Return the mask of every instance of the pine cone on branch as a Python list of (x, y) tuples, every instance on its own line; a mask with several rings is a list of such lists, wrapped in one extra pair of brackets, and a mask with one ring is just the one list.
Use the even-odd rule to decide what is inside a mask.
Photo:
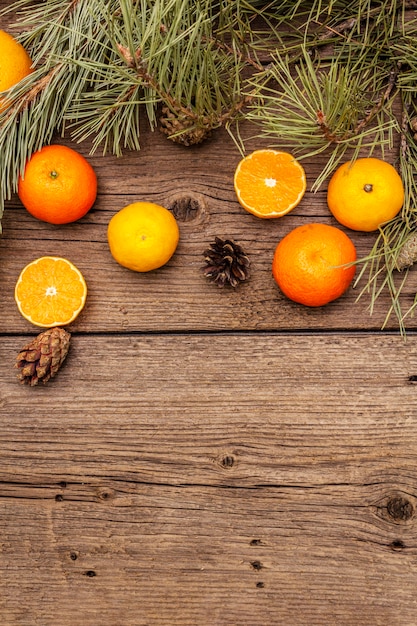
[(250, 261), (240, 245), (229, 239), (223, 239), (216, 237), (214, 242), (210, 246), (204, 253), (205, 259), (205, 265), (202, 269), (205, 276), (213, 281), (219, 287), (223, 287), (227, 284), (236, 287), (242, 282), (246, 280), (249, 276)]
[(209, 124), (198, 122), (190, 117), (186, 116), (183, 112), (174, 113), (165, 105), (162, 109), (162, 114), (160, 118), (160, 129), (169, 139), (176, 143), (186, 146), (196, 145), (203, 142), (210, 135), (211, 127)]
[(21, 349), (17, 357), (15, 366), (19, 371), (17, 376), (19, 381), (30, 386), (35, 386), (41, 381), (45, 383), (56, 375), (67, 355), (70, 343), (71, 334), (59, 327), (54, 327), (42, 332), (34, 339)]
[(400, 250), (396, 259), (396, 268), (400, 271), (412, 266), (417, 260), (417, 233), (413, 232), (408, 238), (402, 246)]

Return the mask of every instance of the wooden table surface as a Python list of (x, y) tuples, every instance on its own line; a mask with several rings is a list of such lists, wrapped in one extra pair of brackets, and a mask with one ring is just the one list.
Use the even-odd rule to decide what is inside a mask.
[[(271, 276), (272, 254), (279, 240), (296, 225), (313, 221), (337, 225), (326, 206), (326, 184), (315, 194), (309, 190), (322, 164), (319, 159), (304, 162), (309, 188), (300, 206), (280, 220), (261, 220), (246, 213), (236, 201), (232, 175), (241, 155), (225, 131), (218, 131), (204, 144), (189, 149), (173, 144), (161, 134), (144, 130), (141, 151), (117, 157), (90, 154), (89, 144), (74, 145), (67, 137), (54, 140), (74, 147), (89, 159), (98, 176), (99, 194), (93, 209), (78, 223), (57, 227), (32, 219), (15, 195), (6, 205), (0, 242), (1, 318), (0, 369), (0, 623), (4, 626), (267, 626), (417, 625), (417, 527), (416, 318), (407, 321), (407, 341), (400, 336), (395, 318), (381, 331), (390, 301), (382, 295), (371, 317), (366, 296), (357, 302), (357, 288), (326, 307), (310, 310), (283, 297)], [(61, 372), (46, 385), (33, 388), (19, 385), (14, 364), (18, 350), (40, 331), (21, 318), (14, 301), (14, 285), (21, 270), (29, 261), (44, 255), (64, 255), (82, 270), (90, 290), (85, 310), (68, 329), (72, 334), (71, 349)], [(112, 214), (136, 199), (164, 204), (178, 217), (181, 235), (177, 252), (165, 267), (147, 274), (134, 273), (114, 263), (107, 246), (106, 229)], [(237, 289), (219, 289), (202, 276), (203, 252), (216, 236), (232, 238), (243, 246), (252, 262), (252, 277)], [(349, 232), (362, 258), (370, 250), (376, 235)], [(417, 289), (417, 278), (411, 271), (404, 296), (411, 302)], [(251, 139), (247, 151), (267, 145)]]

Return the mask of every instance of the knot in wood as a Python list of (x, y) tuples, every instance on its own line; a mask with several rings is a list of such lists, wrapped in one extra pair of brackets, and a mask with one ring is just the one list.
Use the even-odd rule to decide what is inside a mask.
[(173, 214), (176, 219), (181, 222), (187, 222), (194, 221), (204, 213), (205, 209), (205, 202), (203, 197), (198, 194), (187, 192), (178, 194), (171, 198), (168, 208)]
[(104, 501), (112, 499), (114, 496), (114, 494), (113, 490), (105, 487), (101, 488), (98, 488), (97, 491), (98, 496), (100, 500)]
[(414, 509), (413, 505), (409, 500), (402, 496), (396, 496), (389, 499), (387, 503), (387, 511), (389, 516), (396, 521), (408, 521), (414, 514)]

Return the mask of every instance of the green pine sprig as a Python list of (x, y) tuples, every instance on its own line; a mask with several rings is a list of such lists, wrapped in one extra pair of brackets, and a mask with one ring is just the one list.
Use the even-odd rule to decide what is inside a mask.
[(288, 57), (276, 56), (270, 68), (265, 73), (265, 81), (246, 118), (260, 127), (260, 137), (271, 139), (271, 145), (281, 145), (284, 141), (301, 158), (309, 158), (320, 153), (327, 152), (327, 160), (324, 168), (313, 185), (313, 189), (318, 189), (324, 181), (348, 154), (354, 159), (364, 148), (370, 154), (378, 149), (391, 148), (393, 144), (393, 131), (400, 127), (390, 105), (395, 94), (395, 73), (387, 67), (384, 72), (377, 66), (363, 66), (352, 59), (342, 62), (339, 58), (314, 63), (307, 48), (302, 48), (303, 55), (294, 65)]

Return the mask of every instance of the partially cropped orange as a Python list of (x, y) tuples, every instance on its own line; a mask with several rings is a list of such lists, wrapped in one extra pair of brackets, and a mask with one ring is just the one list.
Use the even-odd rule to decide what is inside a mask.
[(262, 149), (252, 152), (240, 161), (235, 171), (234, 180), (234, 185), (239, 203), (249, 212), (260, 218), (277, 218), (286, 214), (299, 204), (306, 191), (306, 178), (304, 169), (298, 161), (289, 153), (270, 149)]
[(404, 188), (402, 180), (395, 168), (389, 163), (379, 159), (368, 157), (345, 163), (336, 170), (329, 182), (327, 200), (330, 211), (339, 222), (350, 229), (368, 232), (376, 230), (383, 224), (394, 218), (401, 210), (404, 200)]
[(309, 223), (298, 227), (293, 230), (282, 239), (276, 248), (273, 260), (272, 268), (274, 279), (283, 293), (290, 299), (298, 303), (312, 307), (322, 306), (340, 297), (349, 287), (355, 275), (355, 265), (348, 265), (356, 262), (356, 250), (352, 241), (343, 231), (336, 227), (320, 223)]
[(161, 267), (168, 262), (176, 250), (179, 240), (179, 228), (175, 216), (167, 209), (157, 204), (143, 201), (138, 201), (126, 206), (113, 215), (108, 225), (107, 235), (111, 254), (120, 265), (137, 272), (147, 272)]
[(83, 217), (91, 208), (96, 200), (97, 192), (97, 179), (94, 169), (84, 156), (69, 147), (61, 145), (49, 145), (34, 153), (28, 161), (23, 174), (20, 178), (18, 184), (18, 195), (25, 208), (36, 218), (49, 223), (58, 225), (73, 222)]
[[(24, 47), (13, 37), (4, 30), (0, 30), (0, 92), (3, 92), (18, 83), (32, 72), (32, 61)], [(5, 106), (0, 106), (1, 110)]]
[(22, 316), (34, 325), (47, 328), (66, 325), (74, 321), (85, 305), (87, 294), (87, 287), (83, 275), (75, 265), (65, 258), (49, 256), (45, 256), (37, 259), (28, 264), (21, 272), (15, 287), (15, 301)]

